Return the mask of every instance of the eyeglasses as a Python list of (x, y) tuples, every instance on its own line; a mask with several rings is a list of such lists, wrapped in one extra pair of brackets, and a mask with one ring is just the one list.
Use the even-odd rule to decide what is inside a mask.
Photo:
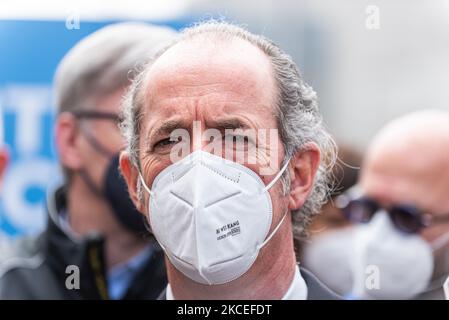
[[(114, 121), (117, 128), (122, 119), (118, 114), (110, 112), (105, 112), (89, 110), (77, 110), (70, 112), (78, 119), (106, 120)], [(106, 147), (89, 131), (85, 130), (84, 133), (85, 136), (92, 146), (98, 151), (107, 157), (112, 157), (115, 153), (111, 151)]]
[(425, 212), (412, 205), (400, 204), (387, 207), (383, 207), (375, 200), (366, 196), (351, 198), (348, 194), (344, 194), (337, 197), (336, 204), (346, 218), (352, 223), (368, 223), (379, 210), (382, 209), (387, 212), (394, 226), (399, 230), (406, 233), (417, 233), (433, 224), (438, 223), (449, 222), (449, 215), (435, 216)]
[(76, 110), (71, 112), (76, 118), (81, 119), (99, 119), (110, 120), (116, 122), (117, 124), (121, 122), (122, 120), (121, 116), (115, 113), (109, 112), (96, 111), (84, 110)]

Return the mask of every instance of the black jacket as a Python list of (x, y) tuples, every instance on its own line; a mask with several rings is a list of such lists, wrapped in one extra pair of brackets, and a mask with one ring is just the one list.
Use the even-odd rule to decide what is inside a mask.
[[(60, 188), (50, 195), (48, 203), (48, 222), (47, 229), (38, 237), (27, 241), (26, 252), (17, 252), (16, 257), (8, 259), (0, 265), (0, 300), (5, 299), (108, 299), (107, 281), (104, 254), (104, 238), (100, 235), (91, 235), (82, 239), (74, 239), (62, 229), (59, 223), (58, 215), (66, 209), (66, 198), (64, 188)], [(167, 284), (163, 253), (159, 246), (153, 242), (154, 250), (152, 255), (141, 270), (135, 274), (123, 299), (156, 299)], [(65, 273), (68, 265), (74, 265), (79, 267), (80, 289), (67, 289), (66, 284), (67, 277), (72, 273)]]
[[(301, 274), (307, 286), (308, 291), (307, 294), (307, 300), (342, 300), (342, 298), (337, 295), (328, 288), (309, 271), (301, 267), (300, 269)], [(164, 290), (157, 299), (159, 300), (166, 300), (166, 290)]]

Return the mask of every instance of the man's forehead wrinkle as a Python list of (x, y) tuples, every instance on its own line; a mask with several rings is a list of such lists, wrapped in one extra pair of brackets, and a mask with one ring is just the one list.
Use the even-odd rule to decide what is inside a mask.
[(154, 105), (164, 106), (164, 108), (171, 105), (175, 106), (180, 103), (186, 103), (181, 99), (186, 98), (197, 99), (202, 106), (215, 105), (219, 105), (223, 107), (242, 104), (250, 107), (252, 112), (263, 109), (272, 108), (271, 97), (260, 92), (261, 88), (254, 84), (245, 83), (240, 85), (238, 81), (232, 82), (230, 78), (228, 81), (217, 82), (198, 85), (187, 83), (177, 80), (167, 80), (152, 86), (154, 89), (148, 92), (149, 97), (148, 101), (150, 105), (151, 110)]
[(172, 86), (174, 90), (179, 87), (184, 87), (189, 88), (199, 86), (223, 86), (225, 85), (231, 88), (238, 89), (243, 84), (251, 88), (254, 88), (261, 85), (261, 79), (256, 70), (250, 66), (242, 65), (231, 65), (231, 66), (219, 64), (210, 65), (202, 64), (187, 67), (175, 67), (158, 71), (151, 75), (150, 79), (153, 87), (168, 89)]
[[(183, 65), (175, 63), (171, 64), (161, 65), (150, 72), (147, 93), (150, 110), (156, 104), (168, 98), (178, 98), (200, 96), (205, 99), (211, 99), (211, 103), (215, 103), (220, 99), (256, 106), (260, 104), (271, 107), (275, 104), (275, 90), (270, 91), (265, 88), (273, 85), (273, 79), (260, 76), (260, 71), (252, 67), (240, 64), (239, 66), (218, 64), (208, 69), (204, 63), (198, 64), (184, 61)], [(226, 94), (222, 97), (219, 97), (220, 94)]]
[(145, 109), (148, 116), (145, 120), (150, 127), (146, 128), (146, 133), (152, 136), (149, 132), (157, 129), (164, 120), (179, 112), (190, 122), (199, 120), (204, 121), (211, 120), (222, 114), (231, 114), (242, 119), (242, 123), (222, 123), (224, 127), (260, 128), (278, 125), (267, 123), (262, 125), (255, 119), (251, 119), (251, 114), (266, 113), (268, 108), (274, 113), (273, 107), (275, 96), (275, 90), (268, 90), (275, 87), (270, 63), (268, 57), (258, 48), (247, 42), (243, 46), (227, 45), (225, 50), (218, 50), (215, 45), (213, 49), (203, 44), (194, 45), (188, 44), (176, 45), (163, 54), (153, 63), (148, 72), (144, 89), (146, 98)]

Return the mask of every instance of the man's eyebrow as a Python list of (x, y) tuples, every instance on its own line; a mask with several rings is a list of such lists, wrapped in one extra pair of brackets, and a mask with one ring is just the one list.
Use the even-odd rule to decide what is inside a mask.
[[(193, 124), (186, 123), (186, 121), (182, 119), (177, 119), (175, 120), (169, 120), (165, 121), (159, 126), (151, 130), (146, 137), (146, 143), (149, 144), (157, 137), (165, 136), (169, 136), (174, 130), (179, 129), (184, 129), (189, 130)], [(250, 128), (248, 124), (244, 121), (238, 118), (225, 118), (221, 119), (208, 120), (206, 123), (208, 128), (214, 128), (223, 131), (227, 129), (246, 129)]]
[(177, 120), (168, 120), (164, 122), (158, 127), (157, 127), (149, 132), (147, 136), (147, 142), (151, 141), (156, 137), (163, 136), (167, 136), (171, 134), (174, 130), (181, 128), (187, 128), (185, 121), (179, 119)]
[(221, 130), (232, 129), (248, 129), (249, 125), (245, 122), (238, 118), (226, 118), (224, 119), (218, 119), (207, 121), (207, 127), (209, 128), (213, 128), (223, 131)]

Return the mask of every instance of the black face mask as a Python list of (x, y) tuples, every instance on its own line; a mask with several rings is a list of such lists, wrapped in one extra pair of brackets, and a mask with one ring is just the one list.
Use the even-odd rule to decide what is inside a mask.
[(135, 207), (129, 196), (127, 185), (119, 170), (119, 154), (116, 154), (111, 160), (103, 181), (103, 195), (110, 205), (118, 221), (126, 228), (130, 231), (141, 234), (148, 234), (148, 230), (147, 230), (144, 217)]

